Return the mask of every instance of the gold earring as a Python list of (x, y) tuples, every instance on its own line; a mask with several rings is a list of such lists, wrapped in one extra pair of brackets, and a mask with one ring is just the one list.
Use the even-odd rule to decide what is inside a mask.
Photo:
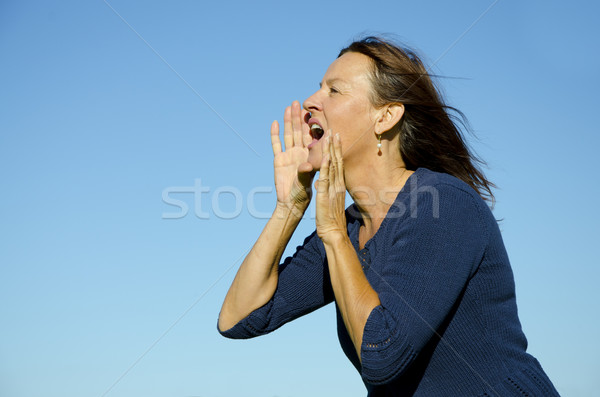
[(378, 151), (378, 155), (380, 156), (382, 155), (381, 148), (382, 144), (381, 143), (381, 134), (379, 134), (377, 135), (378, 141), (378, 145), (377, 143)]

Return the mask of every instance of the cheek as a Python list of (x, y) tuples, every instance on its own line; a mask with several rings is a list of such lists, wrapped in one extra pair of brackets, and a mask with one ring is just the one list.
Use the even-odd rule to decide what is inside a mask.
[(352, 120), (352, 116), (351, 109), (347, 106), (331, 106), (330, 110), (323, 113), (327, 121), (327, 128), (332, 130), (334, 134), (343, 130), (347, 128), (348, 124), (350, 124)]
[(353, 100), (342, 103), (331, 104), (328, 112), (324, 112), (327, 122), (327, 128), (331, 129), (333, 133), (340, 133), (340, 136), (346, 135), (351, 136), (357, 133), (363, 133), (373, 127), (373, 124), (370, 119), (369, 107), (362, 101), (356, 100)]

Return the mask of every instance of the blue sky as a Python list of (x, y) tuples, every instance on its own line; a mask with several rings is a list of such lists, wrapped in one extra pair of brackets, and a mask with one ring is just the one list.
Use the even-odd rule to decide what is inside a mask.
[[(100, 1), (3, 1), (0, 5), (0, 179), (2, 183), (0, 203), (0, 396), (131, 396), (365, 396), (365, 387), (337, 344), (333, 306), (326, 307), (267, 336), (247, 341), (229, 341), (216, 333), (217, 312), (236, 269), (260, 231), (274, 203), (269, 125), (292, 100), (309, 97), (340, 48), (363, 33), (388, 33), (418, 49), (433, 72), (450, 77), (440, 80), (449, 103), (466, 113), (476, 135), (469, 143), (488, 163), (487, 175), (498, 185), (496, 210), (515, 275), (520, 317), (532, 352), (539, 360), (563, 396), (590, 396), (600, 387), (599, 309), (598, 197), (600, 190), (597, 173), (599, 72), (597, 6), (591, 2), (423, 1), (293, 3), (289, 2)], [(287, 253), (315, 228), (309, 215), (297, 230)], [(184, 201), (188, 212), (162, 199)]]

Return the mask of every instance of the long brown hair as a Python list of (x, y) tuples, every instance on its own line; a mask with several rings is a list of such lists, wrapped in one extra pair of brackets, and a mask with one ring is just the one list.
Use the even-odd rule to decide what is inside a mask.
[(400, 152), (407, 169), (414, 170), (419, 167), (424, 167), (434, 171), (448, 173), (466, 182), (484, 199), (494, 202), (492, 189), (495, 185), (488, 180), (480, 169), (479, 165), (486, 165), (467, 147), (462, 130), (468, 130), (468, 123), (464, 114), (459, 110), (445, 104), (430, 75), (415, 52), (409, 48), (392, 43), (381, 38), (371, 36), (352, 43), (341, 51), (338, 57), (348, 52), (360, 53), (371, 58), (373, 62), (372, 80), (373, 92), (371, 100), (375, 107), (380, 107), (390, 103), (402, 103), (405, 108), (404, 115), (396, 126), (400, 134)]

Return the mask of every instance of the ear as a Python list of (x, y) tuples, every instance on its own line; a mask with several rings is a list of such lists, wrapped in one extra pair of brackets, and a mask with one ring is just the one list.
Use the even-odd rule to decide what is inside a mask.
[(380, 109), (379, 115), (375, 127), (375, 131), (377, 134), (381, 134), (391, 129), (399, 122), (402, 117), (404, 113), (404, 105), (400, 103), (393, 103), (386, 105)]

